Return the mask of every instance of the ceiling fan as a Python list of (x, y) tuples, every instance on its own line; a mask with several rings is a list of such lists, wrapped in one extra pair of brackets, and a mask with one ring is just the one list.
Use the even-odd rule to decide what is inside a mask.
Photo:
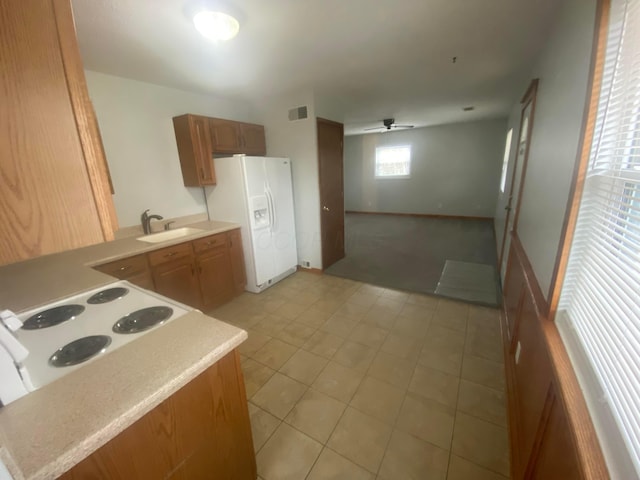
[(387, 118), (382, 121), (384, 126), (370, 128), (366, 128), (365, 131), (384, 129), (389, 130), (399, 128), (412, 128), (415, 126), (411, 125), (399, 125), (395, 123), (395, 119), (391, 118)]

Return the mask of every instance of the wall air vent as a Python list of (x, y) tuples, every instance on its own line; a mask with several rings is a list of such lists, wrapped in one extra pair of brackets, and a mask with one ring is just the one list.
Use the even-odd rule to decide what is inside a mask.
[(292, 121), (305, 119), (308, 117), (307, 106), (300, 106), (302, 107), (297, 107), (289, 110), (288, 115), (289, 120)]

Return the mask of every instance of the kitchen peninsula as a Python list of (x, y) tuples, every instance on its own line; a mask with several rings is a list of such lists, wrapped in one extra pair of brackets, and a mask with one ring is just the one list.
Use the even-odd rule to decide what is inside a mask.
[[(91, 478), (209, 478), (212, 473), (218, 478), (256, 479), (256, 468), (243, 378), (236, 348), (248, 337), (244, 331), (193, 310), (123, 346), (0, 409), (0, 457), (16, 479)], [(18, 312), (39, 307), (74, 294), (114, 283), (115, 279), (91, 267), (237, 229), (237, 225), (223, 222), (202, 222), (192, 226), (200, 231), (193, 235), (155, 244), (128, 238), (37, 258), (0, 267), (0, 306)]]

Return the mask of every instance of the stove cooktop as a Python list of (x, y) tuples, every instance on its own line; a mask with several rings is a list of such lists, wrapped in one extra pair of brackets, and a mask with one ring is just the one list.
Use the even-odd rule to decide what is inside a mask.
[(36, 389), (59, 378), (105, 354), (110, 352), (160, 326), (188, 312), (191, 308), (123, 281), (119, 281), (18, 315), (25, 325), (13, 334), (29, 351), (29, 355), (23, 363)]

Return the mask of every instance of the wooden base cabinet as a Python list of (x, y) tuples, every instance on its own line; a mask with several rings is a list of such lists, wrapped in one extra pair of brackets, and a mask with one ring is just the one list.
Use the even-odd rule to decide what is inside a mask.
[(155, 290), (155, 286), (153, 280), (146, 255), (142, 254), (120, 260), (106, 264), (94, 267), (95, 269), (107, 274), (115, 277), (121, 280), (126, 280), (135, 285), (148, 290)]
[(99, 479), (120, 480), (143, 479), (199, 480), (255, 480), (257, 476), (254, 450), (244, 382), (238, 353), (234, 350), (91, 455), (61, 476), (61, 480)]

